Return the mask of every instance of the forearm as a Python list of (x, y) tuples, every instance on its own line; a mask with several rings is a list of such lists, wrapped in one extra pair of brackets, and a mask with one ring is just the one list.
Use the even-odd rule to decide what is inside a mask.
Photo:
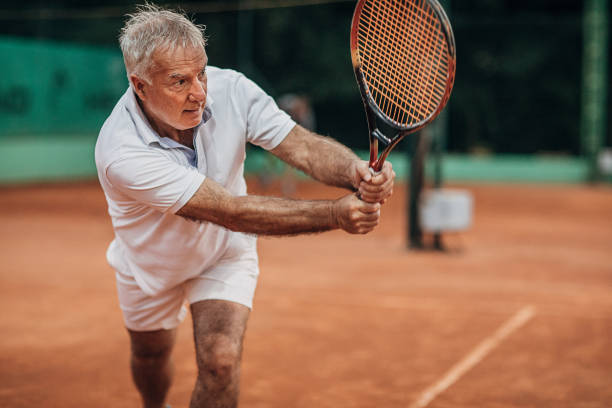
[(195, 199), (189, 207), (181, 209), (178, 214), (190, 218), (215, 223), (231, 230), (261, 235), (290, 235), (320, 232), (338, 228), (334, 215), (332, 201), (300, 201), (281, 198), (256, 196), (240, 196), (238, 197), (224, 197), (216, 206), (204, 205), (199, 205)]
[(294, 167), (304, 172), (316, 180), (326, 184), (353, 190), (357, 189), (354, 167), (359, 158), (347, 147), (330, 138), (318, 135), (305, 129), (300, 126), (296, 126), (287, 138), (287, 142), (282, 144), (278, 148), (273, 150), (272, 153)]
[(359, 159), (350, 149), (334, 140), (330, 138), (314, 135), (311, 148), (311, 153), (309, 156), (308, 166), (305, 172), (315, 179), (329, 185), (355, 190), (357, 187), (354, 183), (354, 165)]
[(215, 223), (231, 230), (262, 235), (292, 235), (319, 232), (340, 228), (350, 233), (363, 234), (372, 230), (378, 223), (380, 205), (362, 201), (353, 193), (333, 201), (312, 201), (256, 196), (234, 196), (218, 184), (207, 178), (193, 196), (176, 214), (188, 218)]
[(281, 198), (256, 196), (235, 197), (233, 206), (225, 215), (219, 214), (212, 214), (217, 219), (212, 222), (220, 224), (231, 230), (264, 235), (291, 235), (305, 233), (310, 233), (326, 231), (337, 228), (333, 215), (333, 205), (331, 201), (300, 201)]

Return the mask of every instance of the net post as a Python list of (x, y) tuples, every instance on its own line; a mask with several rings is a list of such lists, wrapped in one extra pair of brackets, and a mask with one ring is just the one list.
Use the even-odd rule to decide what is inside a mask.
[(408, 209), (407, 228), (408, 232), (407, 249), (424, 249), (423, 234), (420, 223), (420, 199), (424, 184), (425, 174), (424, 176), (425, 159), (430, 137), (428, 128), (426, 128), (416, 133), (415, 138), (411, 138), (414, 148), (408, 150), (415, 152), (411, 155), (410, 166), (410, 171), (408, 195), (407, 204), (408, 202)]
[[(445, 147), (448, 131), (448, 111), (441, 112), (438, 118), (430, 125), (432, 133), (432, 148), (434, 163), (434, 174), (433, 187), (437, 190), (442, 188), (443, 182), (443, 169), (442, 171), (443, 154)], [(443, 250), (444, 248), (442, 241), (442, 234), (439, 230), (433, 233), (433, 248), (437, 250)]]

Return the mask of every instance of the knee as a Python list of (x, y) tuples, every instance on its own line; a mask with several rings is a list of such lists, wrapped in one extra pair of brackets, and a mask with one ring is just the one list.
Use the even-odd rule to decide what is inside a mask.
[(168, 348), (158, 349), (138, 349), (132, 348), (131, 357), (133, 361), (143, 364), (153, 364), (167, 361), (170, 357), (172, 349), (169, 346)]
[(197, 354), (198, 375), (199, 381), (204, 382), (207, 388), (225, 389), (234, 383), (239, 374), (241, 353), (241, 344), (225, 336), (207, 336), (207, 337), (198, 341)]
[(132, 336), (131, 349), (131, 357), (133, 362), (141, 364), (155, 364), (168, 361), (170, 358), (174, 344), (172, 339), (160, 339), (157, 341), (143, 341)]

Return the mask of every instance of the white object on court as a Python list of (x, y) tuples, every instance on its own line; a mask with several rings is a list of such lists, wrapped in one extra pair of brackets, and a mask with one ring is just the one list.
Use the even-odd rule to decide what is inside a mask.
[(601, 173), (607, 176), (612, 175), (612, 149), (608, 148), (603, 148), (598, 155), (598, 166)]
[(420, 204), (420, 224), (422, 229), (427, 232), (445, 232), (460, 231), (468, 229), (472, 225), (473, 198), (470, 192), (466, 190), (444, 189), (436, 189), (422, 193)]

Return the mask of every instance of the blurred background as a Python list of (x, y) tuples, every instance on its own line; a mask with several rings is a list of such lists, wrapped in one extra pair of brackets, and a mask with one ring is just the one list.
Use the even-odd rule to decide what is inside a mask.
[[(430, 130), (444, 159), (439, 168), (445, 180), (577, 182), (612, 179), (609, 148), (612, 143), (609, 67), (608, 0), (545, 0), (525, 1), (493, 0), (442, 1), (452, 21), (457, 45), (458, 67), (456, 83), (448, 108)], [(125, 14), (134, 10), (136, 1), (55, 0), (26, 2), (2, 1), (0, 5), (0, 177), (0, 183), (94, 178), (93, 147), (98, 130), (127, 85), (117, 38)], [(349, 57), (349, 28), (355, 1), (337, 0), (301, 0), (199, 1), (160, 4), (184, 9), (196, 22), (207, 25), (210, 64), (242, 71), (285, 106), (295, 98), (308, 105), (310, 126), (361, 152), (368, 149), (367, 128)], [(390, 158), (403, 177), (414, 146), (410, 139)], [(247, 162), (247, 171), (271, 170), (269, 165), (253, 148)]]

